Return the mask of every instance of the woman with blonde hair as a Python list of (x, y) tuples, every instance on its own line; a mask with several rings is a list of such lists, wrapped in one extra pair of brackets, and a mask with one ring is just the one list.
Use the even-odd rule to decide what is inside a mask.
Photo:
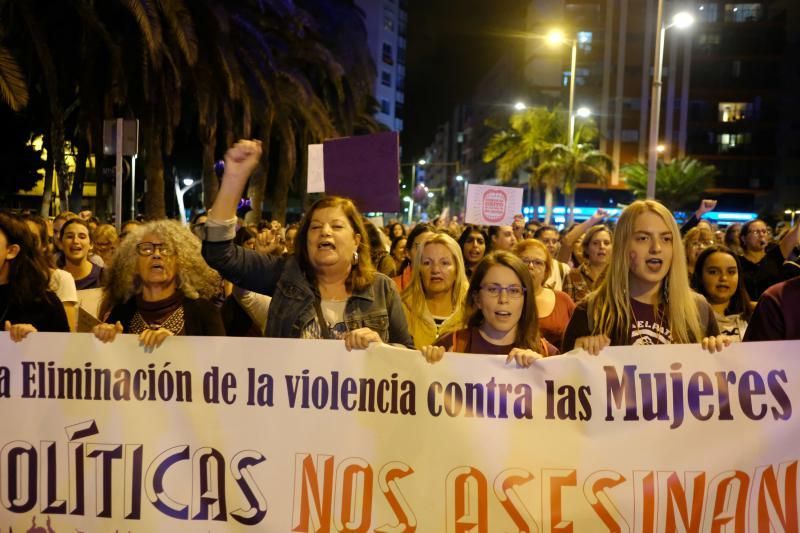
[(93, 333), (103, 342), (112, 342), (118, 333), (137, 333), (141, 342), (147, 350), (160, 346), (167, 337), (177, 335), (210, 336), (225, 336), (225, 330), (217, 308), (209, 301), (220, 288), (220, 276), (206, 264), (201, 255), (200, 243), (187, 228), (172, 220), (159, 220), (135, 227), (122, 241), (109, 273), (99, 316), (107, 316), (106, 323), (95, 326)]
[(583, 235), (581, 243), (581, 254), (582, 261), (578, 267), (570, 270), (564, 280), (563, 289), (571, 298), (574, 302), (578, 302), (596, 288), (601, 280), (610, 259), (612, 246), (611, 232), (606, 225), (597, 225), (592, 227)]
[(706, 225), (692, 227), (685, 235), (683, 239), (684, 249), (686, 257), (688, 275), (690, 279), (692, 278), (697, 260), (702, 251), (715, 244), (714, 235), (712, 231)]
[(411, 280), (401, 296), (410, 332), (417, 348), (432, 344), (439, 335), (461, 327), (460, 311), (467, 291), (468, 283), (459, 245), (452, 237), (443, 233), (434, 233), (426, 237), (413, 256)]
[(93, 233), (94, 249), (95, 253), (101, 257), (106, 268), (111, 265), (116, 249), (119, 243), (119, 239), (115, 226), (108, 224), (101, 224), (95, 229)]
[(681, 245), (679, 228), (668, 209), (654, 200), (635, 201), (622, 212), (615, 230), (611, 261), (600, 286), (578, 305), (566, 330), (562, 347), (564, 351), (582, 347), (595, 356), (607, 345), (641, 345), (701, 342), (704, 349), (713, 353), (728, 345), (730, 341), (720, 334), (711, 308), (704, 298), (690, 290), (684, 250)]

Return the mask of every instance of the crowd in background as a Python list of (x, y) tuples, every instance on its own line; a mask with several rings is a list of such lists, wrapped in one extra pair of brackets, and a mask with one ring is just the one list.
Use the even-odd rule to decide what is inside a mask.
[[(587, 220), (561, 230), (516, 216), (512, 224), (487, 227), (464, 225), (454, 218), (406, 226), (394, 220), (381, 228), (362, 216), (349, 199), (330, 196), (313, 203), (299, 223), (285, 227), (275, 220), (247, 226), (237, 215), (237, 205), (262, 149), (257, 142), (240, 141), (226, 153), (225, 176), (210, 213), (196, 216), (188, 227), (174, 220), (127, 221), (118, 235), (115, 226), (100, 223), (90, 212), (61, 213), (51, 221), (38, 216), (0, 212), (0, 322), (16, 342), (36, 331), (91, 331), (100, 340), (111, 343), (118, 333), (135, 333), (148, 351), (175, 335), (256, 336), (342, 340), (348, 349), (361, 349), (376, 341), (417, 348), (430, 363), (440, 360), (446, 352), (500, 354), (526, 368), (536, 359), (582, 348), (595, 355), (608, 345), (699, 343), (712, 354), (737, 341), (800, 338), (800, 226), (772, 228), (759, 218), (722, 229), (703, 218), (716, 204), (707, 199), (681, 228), (667, 209), (655, 201), (635, 201), (613, 222), (602, 209)], [(81, 295), (93, 288), (103, 292), (98, 308), (90, 313), (82, 308)]]

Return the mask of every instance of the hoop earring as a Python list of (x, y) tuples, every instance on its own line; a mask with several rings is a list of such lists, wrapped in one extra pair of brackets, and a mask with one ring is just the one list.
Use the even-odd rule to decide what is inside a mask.
[(357, 265), (359, 260), (359, 256), (358, 251), (354, 251), (353, 256), (353, 265)]

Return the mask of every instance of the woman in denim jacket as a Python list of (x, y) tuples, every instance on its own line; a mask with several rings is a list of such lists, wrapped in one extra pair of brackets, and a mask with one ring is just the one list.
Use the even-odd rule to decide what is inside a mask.
[(286, 257), (272, 256), (241, 248), (233, 244), (236, 220), (235, 211), (247, 180), (257, 165), (261, 155), (260, 142), (244, 140), (237, 143), (226, 152), (224, 177), (207, 221), (203, 254), (209, 264), (237, 286), (272, 296), (265, 335), (271, 337), (323, 339), (344, 339), (347, 349), (366, 348), (370, 342), (388, 342), (413, 347), (399, 296), (392, 281), (376, 271), (371, 263), (367, 236), (360, 216), (350, 199), (330, 196), (317, 201), (305, 216), (296, 236), (295, 255)]

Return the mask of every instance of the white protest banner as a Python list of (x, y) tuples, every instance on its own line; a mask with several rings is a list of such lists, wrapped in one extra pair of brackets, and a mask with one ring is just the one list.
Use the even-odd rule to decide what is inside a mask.
[(322, 144), (308, 144), (308, 151), (307, 178), (307, 192), (312, 193), (321, 192), (325, 192), (324, 167), (324, 153)]
[(800, 424), (794, 410), (800, 401), (800, 341), (735, 345), (713, 356), (694, 346), (609, 347), (598, 357), (572, 354), (538, 361), (529, 369), (508, 368), (501, 357), (448, 354), (440, 364), (428, 365), (417, 352), (374, 344), (368, 351), (346, 352), (341, 341), (174, 337), (149, 354), (129, 335), (104, 346), (88, 334), (37, 334), (17, 344), (0, 334), (0, 531), (25, 531), (33, 525), (55, 531), (260, 531), (456, 532), (557, 531), (798, 531)]
[(472, 224), (495, 226), (512, 224), (515, 215), (522, 213), (523, 192), (522, 188), (474, 184), (469, 184), (467, 195), (467, 201), (465, 223)]

